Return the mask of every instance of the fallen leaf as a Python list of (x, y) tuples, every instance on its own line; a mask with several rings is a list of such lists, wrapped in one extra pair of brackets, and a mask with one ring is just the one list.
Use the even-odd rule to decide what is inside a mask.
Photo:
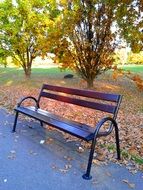
[(129, 150), (128, 149), (129, 154), (136, 155), (138, 154), (138, 151), (137, 151), (135, 146), (131, 146)]
[(32, 150), (31, 150), (28, 152), (32, 155), (34, 155), (34, 156), (38, 154), (39, 153), (37, 153)]
[(127, 184), (129, 184), (127, 185), (131, 188), (135, 188), (135, 184), (134, 183), (130, 183), (127, 179), (123, 179), (122, 181)]
[(100, 183), (96, 180), (95, 180), (93, 181), (92, 182), (93, 185), (99, 184)]
[(16, 154), (16, 151), (15, 150), (11, 150), (10, 153), (12, 154)]
[(52, 166), (52, 169), (57, 169), (58, 168), (54, 163)]
[(45, 142), (45, 140), (40, 140), (40, 144), (44, 144)]
[(64, 156), (64, 160), (65, 159), (68, 161), (70, 161), (74, 159), (68, 156)]
[(16, 157), (16, 155), (14, 154), (12, 154), (8, 156), (8, 159), (14, 160)]
[(101, 162), (99, 160), (93, 159), (93, 164), (97, 165), (97, 166), (101, 165)]
[(106, 172), (105, 174), (110, 177), (113, 175), (109, 172)]
[(69, 171), (66, 169), (59, 169), (60, 172), (65, 173)]
[(65, 168), (66, 170), (70, 169), (72, 166), (73, 165), (67, 164), (66, 163)]
[(80, 153), (83, 153), (84, 151), (85, 150), (81, 147), (79, 147), (77, 151)]
[(48, 144), (52, 144), (54, 140), (51, 138), (47, 138), (49, 139), (46, 139), (45, 143)]
[(7, 179), (4, 179), (4, 183), (8, 182), (7, 181)]
[(135, 188), (135, 184), (131, 183), (128, 184), (130, 188)]
[(100, 161), (104, 161), (106, 159), (104, 155), (98, 155), (97, 154), (96, 159)]

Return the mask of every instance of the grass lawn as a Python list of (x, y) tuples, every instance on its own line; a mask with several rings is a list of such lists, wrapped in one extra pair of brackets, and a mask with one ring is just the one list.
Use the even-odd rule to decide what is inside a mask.
[[(32, 85), (39, 86), (40, 84), (38, 83), (47, 82), (46, 79), (53, 81), (53, 82), (58, 80), (58, 81), (63, 79), (64, 75), (71, 73), (72, 73), (72, 71), (66, 70), (61, 70), (57, 67), (41, 67), (43, 68), (38, 67), (32, 68), (32, 73), (31, 78), (27, 83), (27, 80), (25, 78), (23, 69), (19, 68), (9, 67), (6, 68), (0, 67), (0, 85), (21, 84), (25, 83), (25, 80), (27, 84)], [(129, 70), (137, 74), (142, 74), (143, 72), (143, 65), (124, 65), (122, 68), (126, 70)], [(63, 83), (64, 86), (64, 82), (66, 86), (66, 82), (69, 82), (68, 80), (66, 81), (66, 79)], [(75, 75), (77, 80), (79, 80), (79, 77)], [(111, 72), (106, 72), (109, 73)], [(100, 76), (99, 78), (101, 78)]]
[(143, 65), (124, 65), (122, 68), (126, 70), (129, 70), (136, 73), (143, 73)]
[(65, 75), (73, 72), (66, 70), (67, 71), (62, 71), (57, 67), (39, 68), (32, 68), (32, 70), (31, 79), (29, 80), (26, 79), (24, 73), (23, 69), (19, 68), (8, 68), (10, 67), (4, 68), (0, 67), (0, 85), (6, 85), (10, 86), (13, 85), (17, 85), (22, 84), (20, 85), (26, 84), (32, 86), (32, 85), (36, 87), (42, 85), (42, 83), (46, 82), (50, 81), (48, 80), (55, 81), (62, 80), (64, 76)]

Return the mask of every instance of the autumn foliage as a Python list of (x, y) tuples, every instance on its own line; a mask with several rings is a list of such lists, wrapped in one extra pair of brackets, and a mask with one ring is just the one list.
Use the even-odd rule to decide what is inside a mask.
[[(142, 42), (141, 23), (138, 19), (142, 17), (142, 11), (141, 7), (142, 5), (140, 1), (127, 1), (126, 4), (124, 0), (120, 1), (108, 1), (78, 0), (79, 1), (74, 0), (65, 2), (61, 0), (59, 2), (61, 9), (61, 13), (58, 20), (57, 25), (56, 31), (61, 37), (55, 45), (54, 51), (57, 57), (59, 63), (62, 68), (68, 68), (72, 69), (82, 77), (87, 83), (87, 87), (92, 87), (95, 78), (102, 73), (110, 69), (114, 69), (114, 50), (120, 45), (124, 39), (129, 46), (133, 49), (140, 47), (140, 51), (141, 49)], [(120, 73), (120, 69), (118, 72)], [(136, 24), (134, 23), (139, 22)]]
[(92, 87), (94, 79), (100, 74), (107, 70), (112, 68), (113, 62), (113, 57), (112, 55), (114, 51), (115, 46), (113, 41), (114, 35), (111, 30), (114, 18), (114, 13), (115, 3), (97, 3), (90, 1), (70, 1), (70, 5), (68, 2), (63, 4), (61, 0), (61, 7), (63, 7), (63, 10), (61, 14), (61, 18), (63, 18), (63, 22), (60, 24), (59, 31), (63, 34), (57, 45), (56, 44), (55, 53), (60, 63), (62, 68), (70, 68), (77, 72), (87, 83), (88, 87)]
[[(0, 52), (1, 58), (5, 59), (9, 56), (12, 57), (12, 61), (18, 66), (22, 67), (25, 73), (25, 77), (30, 77), (31, 73), (31, 69), (33, 61), (37, 56), (42, 56), (44, 52), (45, 48), (45, 44), (49, 43), (48, 42), (47, 34), (53, 24), (51, 17), (57, 14), (53, 15), (51, 5), (52, 7), (52, 2), (50, 5), (48, 0), (38, 1), (40, 0), (18, 0), (14, 1), (10, 0), (5, 0), (0, 3)], [(48, 46), (46, 51), (49, 51)]]
[(114, 53), (116, 48), (124, 42), (131, 48), (133, 52), (138, 52), (142, 50), (143, 32), (142, 33), (143, 8), (142, 1), (138, 0), (129, 1), (121, 0), (108, 0), (104, 1), (94, 0), (48, 0), (5, 0), (0, 3), (0, 54), (3, 64), (8, 56), (12, 57), (14, 63), (22, 67), (27, 77), (30, 77), (33, 60), (38, 56), (45, 57), (49, 51), (56, 55), (55, 60), (62, 69), (70, 68), (82, 77), (87, 83), (87, 87), (93, 87), (94, 79), (99, 75), (110, 69), (114, 69), (117, 74), (117, 67), (115, 70)]

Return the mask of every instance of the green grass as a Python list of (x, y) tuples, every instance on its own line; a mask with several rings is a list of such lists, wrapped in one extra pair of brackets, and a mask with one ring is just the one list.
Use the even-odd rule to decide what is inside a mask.
[[(72, 72), (70, 71), (62, 71), (57, 67), (52, 67), (50, 68), (32, 68), (32, 74), (31, 76), (33, 77), (38, 74), (40, 76), (48, 75), (52, 76), (56, 74), (61, 75), (62, 75), (68, 72)], [(5, 68), (0, 68), (0, 74), (4, 76), (5, 75), (7, 74), (11, 76), (19, 74), (17, 75), (19, 76), (23, 76), (24, 74), (24, 73), (23, 69), (19, 68), (16, 68), (9, 67)]]
[(140, 165), (142, 165), (143, 163), (143, 158), (140, 157), (135, 155), (131, 155), (132, 160), (133, 160)]
[(142, 73), (143, 71), (143, 65), (125, 65), (120, 67), (124, 68), (122, 69), (128, 70), (132, 72), (138, 73)]
[[(21, 85), (25, 84), (29, 84), (29, 86), (33, 86), (38, 87), (43, 83), (45, 82), (50, 83), (48, 82), (61, 85), (66, 85), (71, 84), (72, 86), (77, 83), (77, 76), (75, 80), (64, 80), (63, 76), (69, 73), (71, 73), (73, 72), (69, 70), (61, 71), (58, 67), (52, 66), (54, 67), (44, 67), (40, 68), (40, 66), (38, 67), (32, 68), (31, 80), (26, 80), (23, 69), (22, 68), (10, 67), (5, 68), (1, 67), (0, 68), (0, 85), (14, 85), (18, 84)], [(133, 71), (131, 72), (137, 73), (142, 75), (143, 71), (143, 65), (126, 65), (122, 67), (124, 68), (122, 69)], [(110, 73), (112, 71), (110, 71), (106, 73)], [(73, 84), (72, 83), (73, 81)]]
[[(46, 82), (49, 83), (58, 84), (58, 82), (60, 86), (61, 82), (65, 83), (63, 85), (70, 82), (70, 80), (64, 80), (64, 75), (71, 73), (73, 73), (69, 70), (62, 71), (57, 67), (39, 68), (32, 68), (32, 72), (30, 80), (27, 80), (25, 77), (25, 75), (23, 69), (19, 68), (15, 68), (11, 67), (4, 68), (0, 67), (0, 83), (1, 87), (3, 85), (11, 86), (12, 85), (26, 85), (26, 83), (29, 87), (33, 86), (38, 87), (42, 86), (40, 85)], [(72, 83), (72, 80), (71, 81)]]
[[(50, 78), (50, 77), (54, 78), (61, 77), (68, 73), (72, 73), (72, 72), (68, 70), (62, 71), (58, 68), (56, 67), (52, 67), (50, 68), (32, 68), (31, 79), (37, 78), (40, 77), (46, 77)], [(0, 66), (0, 83), (3, 80), (8, 80), (6, 79), (11, 78), (13, 79), (18, 78), (20, 79), (21, 77), (23, 78), (25, 77), (23, 69), (19, 68), (12, 68), (6, 67), (8, 68), (1, 68)]]
[[(143, 158), (137, 155), (130, 154), (125, 150), (121, 150), (121, 157), (124, 158), (133, 160), (134, 162), (140, 165), (142, 165), (143, 163)], [(110, 153), (112, 150), (112, 152), (116, 152), (116, 148), (114, 144), (111, 144), (107, 146), (107, 147)]]

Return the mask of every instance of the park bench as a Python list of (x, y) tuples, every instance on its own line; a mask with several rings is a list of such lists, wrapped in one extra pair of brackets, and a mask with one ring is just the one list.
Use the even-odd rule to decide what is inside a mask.
[[(93, 91), (94, 90), (85, 90), (63, 87), (44, 84), (40, 92), (38, 99), (30, 96), (23, 98), (17, 105), (15, 109), (16, 112), (13, 130), (15, 133), (17, 121), (19, 113), (21, 113), (40, 121), (42, 127), (43, 123), (47, 124), (58, 129), (77, 137), (87, 142), (91, 141), (91, 147), (86, 172), (83, 176), (84, 179), (90, 179), (92, 178), (90, 174), (95, 147), (96, 142), (97, 138), (109, 135), (115, 128), (115, 135), (117, 155), (117, 159), (120, 159), (120, 154), (119, 137), (118, 126), (116, 120), (117, 115), (119, 108), (121, 102), (122, 96), (117, 94), (111, 94)], [(40, 109), (40, 103), (43, 97), (46, 98), (55, 100), (80, 106), (102, 111), (103, 112), (107, 112), (108, 116), (101, 119), (98, 123), (95, 128), (83, 123), (79, 123), (79, 122), (67, 119), (44, 110)], [(27, 99), (31, 99), (35, 102), (35, 106), (25, 106), (21, 104)], [(99, 130), (107, 123), (109, 124), (108, 130), (103, 131)]]

